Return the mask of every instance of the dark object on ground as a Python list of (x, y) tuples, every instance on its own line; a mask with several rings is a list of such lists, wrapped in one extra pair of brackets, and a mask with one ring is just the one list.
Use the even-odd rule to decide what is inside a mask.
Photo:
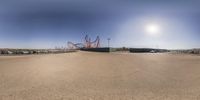
[(47, 54), (54, 53), (52, 54), (59, 53), (65, 53), (74, 52), (77, 50), (62, 49), (17, 49), (3, 48), (5, 49), (0, 49), (0, 55), (22, 55), (37, 54)]
[(170, 52), (168, 50), (164, 49), (159, 49), (145, 48), (131, 48), (128, 50), (132, 53), (157, 53), (166, 52)]
[(84, 51), (88, 51), (99, 52), (112, 52), (116, 50), (113, 48), (103, 47), (105, 48), (81, 48), (80, 50)]

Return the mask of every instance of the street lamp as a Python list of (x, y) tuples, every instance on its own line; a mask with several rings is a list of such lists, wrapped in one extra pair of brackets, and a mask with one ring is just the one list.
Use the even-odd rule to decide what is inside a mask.
[(108, 38), (107, 41), (108, 39), (108, 47), (110, 47), (110, 40), (112, 39)]

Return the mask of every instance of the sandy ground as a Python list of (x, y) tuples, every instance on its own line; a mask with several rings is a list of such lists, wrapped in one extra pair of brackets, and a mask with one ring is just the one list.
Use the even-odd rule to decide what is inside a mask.
[(183, 55), (161, 54), (139, 54), (117, 53), (101, 53), (79, 52), (74, 53), (41, 55), (19, 56), (0, 56), (0, 100), (200, 100), (200, 56)]

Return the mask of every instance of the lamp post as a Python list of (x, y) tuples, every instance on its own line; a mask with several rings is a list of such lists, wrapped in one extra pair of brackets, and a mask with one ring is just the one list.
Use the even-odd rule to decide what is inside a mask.
[(108, 39), (108, 47), (110, 47), (110, 40), (112, 39), (108, 38), (107, 41)]

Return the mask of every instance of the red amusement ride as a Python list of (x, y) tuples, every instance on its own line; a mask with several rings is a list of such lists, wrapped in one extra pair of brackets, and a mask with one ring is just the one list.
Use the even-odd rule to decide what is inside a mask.
[(68, 44), (68, 48), (71, 49), (75, 49), (88, 48), (99, 48), (100, 46), (100, 39), (98, 35), (94, 41), (91, 41), (91, 40), (90, 36), (89, 38), (87, 34), (85, 37), (84, 43), (74, 43), (69, 41)]

